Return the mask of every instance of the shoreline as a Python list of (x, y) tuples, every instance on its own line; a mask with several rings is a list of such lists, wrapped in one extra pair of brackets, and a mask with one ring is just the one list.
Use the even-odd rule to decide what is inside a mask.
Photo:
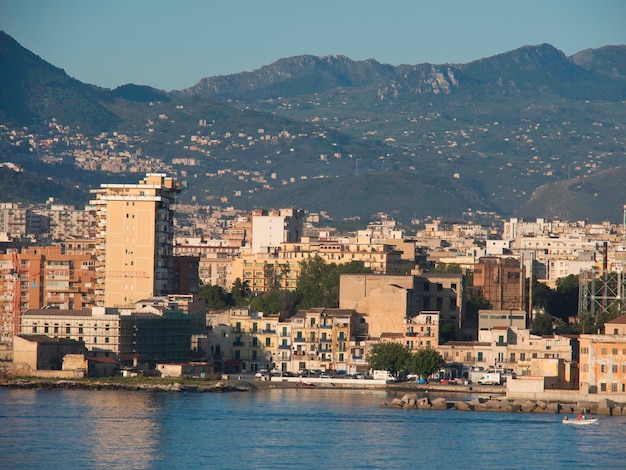
[[(161, 393), (208, 393), (249, 392), (273, 389), (293, 389), (304, 390), (308, 389), (361, 390), (385, 390), (399, 396), (404, 392), (404, 396), (393, 398), (389, 403), (381, 402), (380, 407), (403, 409), (479, 411), (563, 414), (564, 415), (585, 413), (591, 415), (614, 416), (626, 416), (626, 403), (603, 398), (598, 401), (592, 401), (584, 397), (572, 397), (572, 400), (542, 400), (522, 398), (507, 398), (504, 390), (492, 387), (480, 388), (468, 386), (416, 385), (408, 383), (366, 386), (338, 386), (331, 384), (317, 384), (313, 386), (297, 382), (282, 382), (250, 380), (195, 380), (191, 382), (179, 380), (154, 379), (108, 380), (51, 380), (47, 378), (28, 377), (0, 380), (0, 389), (29, 390), (64, 389), (98, 391), (137, 391)], [(432, 398), (429, 394), (456, 394), (458, 393), (478, 395), (470, 400), (451, 400), (441, 397)]]

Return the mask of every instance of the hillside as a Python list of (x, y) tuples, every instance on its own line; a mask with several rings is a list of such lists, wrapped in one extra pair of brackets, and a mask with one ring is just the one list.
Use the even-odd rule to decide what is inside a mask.
[[(549, 44), (529, 46), (466, 64), (422, 64), (393, 67), (373, 60), (357, 61), (341, 56), (284, 58), (255, 71), (202, 79), (194, 87), (170, 93), (131, 83), (111, 91), (79, 82), (24, 48), (4, 33), (0, 33), (0, 115), (5, 126), (0, 144), (0, 158), (61, 187), (74, 186), (87, 200), (89, 188), (101, 182), (137, 180), (136, 172), (159, 171), (177, 175), (185, 187), (180, 199), (205, 204), (227, 204), (242, 208), (297, 206), (313, 211), (326, 210), (336, 219), (356, 216), (367, 219), (382, 211), (393, 215), (399, 222), (428, 216), (469, 217), (545, 216), (551, 202), (540, 195), (566, 181), (585, 180), (623, 166), (626, 149), (622, 123), (626, 121), (626, 80), (625, 76), (626, 46), (613, 46), (583, 51), (569, 58)], [(566, 200), (557, 212), (594, 220), (603, 210), (583, 210), (583, 206)], [(602, 202), (604, 208), (622, 207), (622, 193), (612, 191)], [(30, 200), (40, 199), (40, 193), (33, 191)]]

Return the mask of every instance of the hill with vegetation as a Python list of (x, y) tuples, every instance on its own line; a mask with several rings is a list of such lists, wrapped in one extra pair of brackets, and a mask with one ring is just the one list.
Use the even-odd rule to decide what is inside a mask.
[[(603, 198), (587, 198), (582, 205), (573, 190), (568, 198), (560, 197), (564, 188), (583, 187), (623, 166), (626, 149), (622, 123), (626, 122), (626, 46), (611, 46), (583, 51), (570, 57), (548, 44), (529, 46), (465, 64), (425, 64), (392, 66), (372, 60), (355, 61), (343, 56), (303, 56), (284, 58), (252, 72), (201, 79), (194, 87), (169, 93), (133, 83), (111, 90), (81, 83), (22, 47), (5, 33), (0, 33), (0, 115), (4, 126), (0, 149), (0, 158), (57, 185), (73, 187), (87, 201), (89, 188), (100, 183), (139, 180), (136, 174), (149, 170), (173, 173), (183, 182), (182, 202), (232, 205), (239, 208), (298, 206), (311, 211), (326, 211), (335, 219), (355, 217), (370, 219), (382, 211), (402, 222), (434, 216), (475, 219), (513, 216), (542, 217), (551, 212), (573, 218), (620, 220), (624, 195), (607, 183)], [(43, 196), (34, 190), (22, 197), (35, 201)], [(5, 193), (26, 191), (22, 188), (12, 190), (10, 181)]]

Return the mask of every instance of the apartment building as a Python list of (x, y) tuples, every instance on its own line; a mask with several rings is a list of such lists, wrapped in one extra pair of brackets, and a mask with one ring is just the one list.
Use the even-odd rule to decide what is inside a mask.
[(98, 189), (92, 191), (95, 197), (92, 203), (96, 208), (97, 232), (98, 241), (96, 267), (98, 282), (96, 293), (97, 305), (112, 307), (126, 307), (143, 298), (174, 292), (173, 238), (174, 234), (173, 217), (173, 205), (180, 186), (174, 179), (161, 173), (150, 173), (138, 184), (104, 184)]
[(605, 334), (580, 334), (580, 386), (582, 390), (586, 390), (590, 393), (613, 394), (623, 395), (626, 391), (626, 314), (605, 323)]
[(445, 325), (449, 325), (453, 337), (458, 338), (464, 321), (463, 316), (464, 309), (463, 298), (463, 276), (459, 274), (430, 274), (398, 276), (366, 274), (342, 275), (340, 279), (340, 293), (339, 308), (352, 309), (367, 316), (368, 332), (371, 337), (379, 337), (384, 333), (404, 334), (406, 330), (406, 319), (414, 317), (424, 311), (437, 311), (439, 316), (438, 332)]
[(44, 307), (77, 310), (93, 306), (95, 287), (95, 262), (92, 254), (66, 254), (60, 246), (50, 246), (48, 247), (33, 247), (25, 248), (20, 252), (15, 251), (8, 254), (0, 254), (0, 342), (11, 343), (13, 334), (17, 333), (19, 326), (18, 316), (29, 309), (39, 309)]
[(20, 335), (40, 335), (55, 339), (70, 339), (83, 343), (92, 356), (100, 356), (118, 358), (120, 351), (120, 331), (121, 319), (119, 314), (108, 312), (102, 307), (81, 309), (30, 309), (23, 313), (20, 319)]
[(405, 331), (403, 337), (403, 342), (411, 352), (422, 349), (436, 349), (439, 343), (439, 311), (422, 311), (417, 315), (405, 318)]

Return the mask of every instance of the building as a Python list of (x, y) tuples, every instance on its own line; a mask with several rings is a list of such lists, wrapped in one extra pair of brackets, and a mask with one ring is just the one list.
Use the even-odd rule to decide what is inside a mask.
[(61, 370), (63, 365), (63, 358), (69, 354), (83, 354), (85, 350), (84, 343), (72, 339), (64, 338), (52, 338), (45, 335), (36, 335), (16, 335), (14, 339), (14, 356), (13, 360), (14, 364), (27, 368), (33, 371), (40, 370)]
[(612, 394), (618, 394), (622, 396), (626, 391), (626, 314), (605, 323), (605, 334), (583, 334), (579, 336), (580, 346), (580, 389), (589, 393)]
[(85, 309), (61, 309), (57, 308), (43, 309), (30, 309), (23, 313), (20, 319), (20, 335), (42, 335), (55, 339), (70, 339), (80, 342), (92, 356), (110, 357), (114, 358), (118, 357), (120, 350), (120, 327), (121, 323), (120, 316), (117, 312), (108, 312), (102, 307), (96, 307)]
[(271, 253), (278, 249), (283, 242), (298, 242), (302, 236), (304, 215), (303, 211), (295, 209), (281, 209), (276, 211), (267, 212), (258, 210), (252, 213), (252, 239), (251, 243), (252, 253)]
[(173, 207), (180, 186), (172, 178), (160, 173), (150, 173), (138, 184), (103, 184), (100, 188), (92, 191), (96, 198), (91, 203), (96, 207), (97, 233), (98, 241), (96, 267), (98, 282), (96, 292), (97, 305), (109, 307), (131, 307), (137, 299), (167, 294), (175, 291), (174, 284), (173, 239), (174, 234)]
[(19, 315), (29, 309), (54, 308), (73, 310), (80, 310), (94, 305), (95, 281), (95, 261), (92, 254), (67, 254), (58, 246), (24, 248), (21, 252), (13, 251), (12, 253), (0, 255), (0, 342), (10, 343), (12, 336), (19, 331)]
[(525, 278), (523, 266), (520, 266), (520, 260), (515, 258), (483, 257), (479, 261), (474, 267), (473, 272), (473, 288), (476, 294), (482, 295), (492, 306), (493, 310), (513, 310), (524, 311), (524, 293), (523, 288), (525, 284), (521, 281)]

